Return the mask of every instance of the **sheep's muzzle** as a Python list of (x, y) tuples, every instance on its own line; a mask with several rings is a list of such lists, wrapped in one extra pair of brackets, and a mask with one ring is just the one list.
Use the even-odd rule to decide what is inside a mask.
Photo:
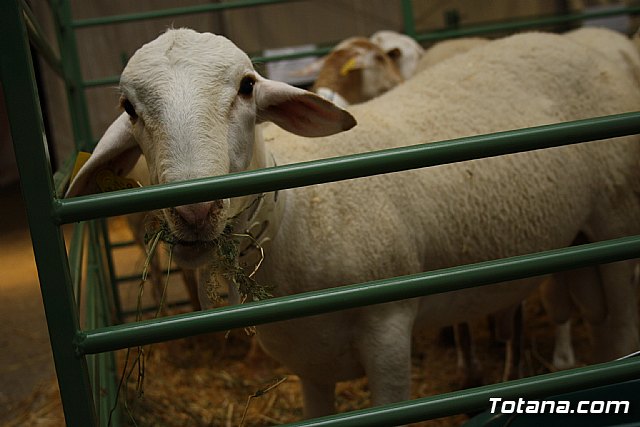
[(215, 242), (226, 226), (226, 218), (223, 214), (223, 203), (219, 200), (175, 207), (165, 210), (165, 218), (172, 237), (173, 255), (181, 266), (190, 266), (195, 268), (203, 264), (209, 256)]

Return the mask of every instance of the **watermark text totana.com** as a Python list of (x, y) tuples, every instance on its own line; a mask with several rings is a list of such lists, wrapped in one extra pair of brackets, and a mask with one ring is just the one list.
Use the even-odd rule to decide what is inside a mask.
[(621, 400), (585, 400), (574, 402), (563, 400), (527, 400), (520, 398), (517, 400), (506, 400), (497, 397), (489, 398), (491, 404), (490, 413), (519, 414), (625, 414), (629, 413), (630, 407), (629, 401)]

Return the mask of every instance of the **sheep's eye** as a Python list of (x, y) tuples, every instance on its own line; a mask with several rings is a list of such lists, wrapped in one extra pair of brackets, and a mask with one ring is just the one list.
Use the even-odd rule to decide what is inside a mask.
[(134, 120), (138, 118), (138, 116), (132, 104), (128, 99), (124, 98), (121, 100), (121, 104), (126, 113), (131, 117), (129, 118), (134, 119)]
[(400, 59), (402, 55), (402, 51), (398, 48), (393, 48), (387, 52), (387, 54), (393, 61)]
[(241, 80), (238, 92), (240, 95), (249, 96), (252, 94), (253, 89), (255, 82), (255, 78), (252, 76), (246, 76)]

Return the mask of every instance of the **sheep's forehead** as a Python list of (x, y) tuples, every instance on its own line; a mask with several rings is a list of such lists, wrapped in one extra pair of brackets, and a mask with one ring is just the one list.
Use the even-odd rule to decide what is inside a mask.
[(386, 31), (380, 31), (372, 36), (372, 40), (384, 50), (388, 52), (393, 49), (400, 49), (403, 53), (403, 55), (415, 54), (419, 54), (421, 50), (420, 45), (408, 36), (402, 34)]
[(124, 90), (137, 90), (146, 89), (152, 91), (154, 87), (174, 83), (180, 75), (184, 76), (187, 80), (198, 81), (217, 86), (226, 83), (232, 85), (246, 72), (253, 69), (251, 62), (247, 55), (230, 41), (224, 37), (208, 33), (198, 33), (191, 30), (182, 29), (168, 31), (159, 37), (143, 46), (132, 56), (122, 74), (121, 85)]
[(364, 58), (368, 58), (376, 54), (382, 54), (384, 58), (385, 52), (380, 47), (374, 44), (367, 39), (358, 37), (354, 37), (343, 42), (334, 48), (329, 54), (327, 58), (327, 63), (333, 64), (334, 68), (338, 64), (343, 64), (355, 57), (359, 56)]

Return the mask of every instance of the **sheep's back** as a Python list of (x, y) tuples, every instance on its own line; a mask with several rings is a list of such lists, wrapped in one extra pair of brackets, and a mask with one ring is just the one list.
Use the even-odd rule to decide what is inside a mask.
[[(567, 245), (595, 211), (594, 204), (615, 204), (612, 194), (626, 191), (639, 174), (630, 166), (640, 163), (640, 144), (635, 138), (605, 146), (599, 142), (512, 155), (298, 189), (291, 193), (299, 209), (286, 213), (288, 243), (302, 239), (315, 245), (302, 255), (297, 244), (290, 244), (293, 258), (303, 257), (311, 279), (315, 270), (324, 272), (328, 283), (345, 283), (529, 252)], [(495, 41), (439, 64), (377, 99), (351, 109), (360, 124), (346, 134), (308, 140), (282, 133), (269, 144), (280, 164), (481, 134), (617, 113), (640, 110), (640, 92), (633, 76), (624, 68), (595, 51), (564, 36), (532, 32)], [(388, 259), (388, 245), (394, 245), (393, 260)], [(332, 266), (347, 264), (348, 268), (332, 270)], [(365, 270), (372, 277), (361, 277)]]

